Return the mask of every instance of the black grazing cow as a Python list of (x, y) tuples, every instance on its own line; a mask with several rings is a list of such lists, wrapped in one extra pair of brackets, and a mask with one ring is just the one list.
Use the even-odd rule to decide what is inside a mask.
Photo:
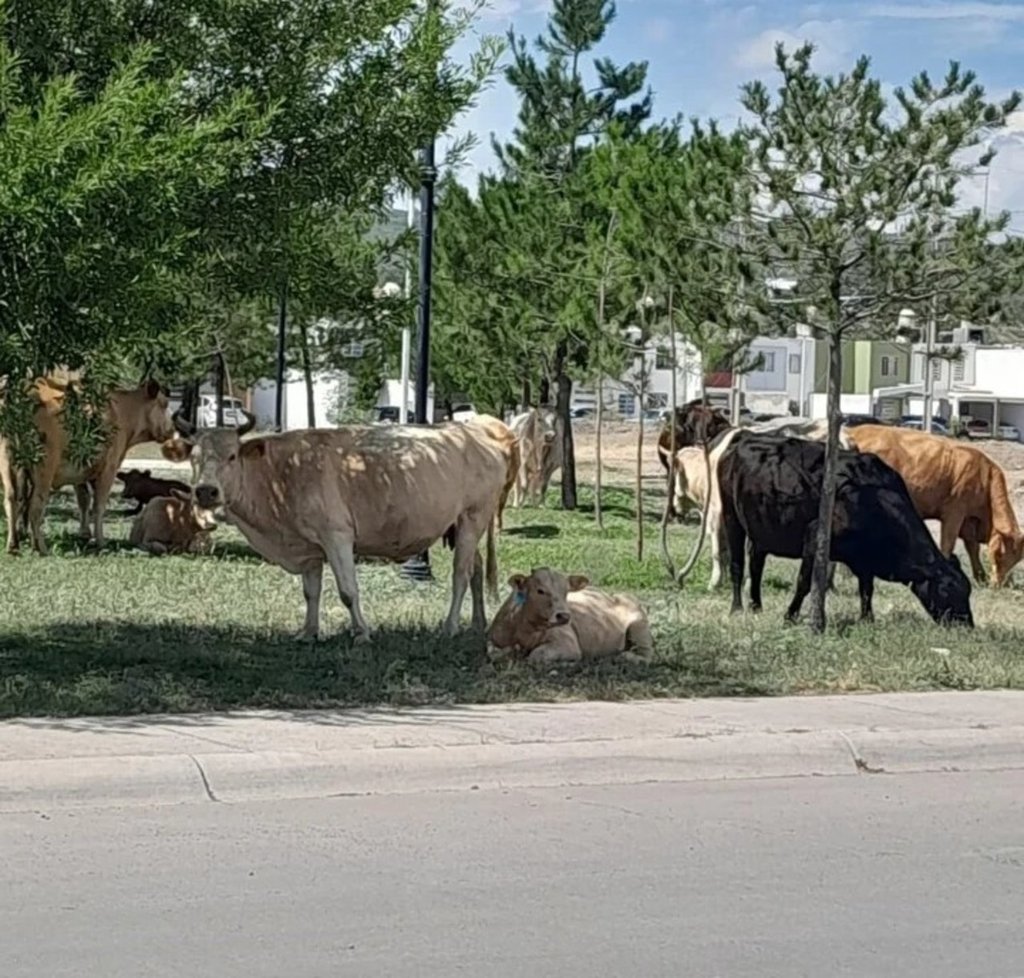
[[(914, 507), (902, 477), (874, 454), (840, 450), (830, 559), (846, 564), (859, 581), (862, 619), (871, 620), (874, 577), (907, 584), (931, 616), (939, 623), (974, 624), (970, 604), (971, 585), (954, 555), (945, 559)], [(734, 612), (742, 609), (741, 593), (746, 540), (750, 543), (751, 609), (761, 609), (761, 580), (767, 555), (801, 559), (798, 581), (785, 619), (794, 621), (811, 587), (814, 542), (825, 456), (824, 443), (743, 431), (737, 434), (721, 458), (718, 471), (724, 523), (729, 547)]]
[(175, 490), (186, 495), (191, 494), (191, 488), (183, 482), (152, 477), (150, 469), (140, 471), (136, 470), (117, 471), (116, 478), (124, 483), (123, 499), (136, 499), (138, 506), (128, 514), (137, 515), (151, 499), (161, 497), (173, 497)]

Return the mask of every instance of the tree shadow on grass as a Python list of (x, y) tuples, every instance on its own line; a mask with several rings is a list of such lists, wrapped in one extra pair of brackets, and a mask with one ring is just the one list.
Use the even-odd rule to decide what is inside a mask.
[(494, 666), (485, 658), (483, 636), (467, 631), (451, 639), (424, 627), (381, 628), (370, 645), (354, 646), (348, 634), (331, 635), (315, 643), (260, 629), (194, 627), (172, 623), (139, 625), (98, 621), (67, 623), (0, 636), (0, 717), (60, 717), (202, 712), (249, 708), (280, 710), (324, 710), (385, 705), (447, 707), (462, 703), (541, 702), (567, 698), (616, 699), (657, 696), (761, 694), (779, 691), (727, 655), (668, 648), (650, 663), (602, 662), (540, 671), (521, 662)]
[(528, 539), (551, 539), (561, 535), (561, 529), (557, 526), (550, 524), (527, 524), (519, 526), (507, 527), (502, 530), (502, 534), (513, 537), (520, 537)]

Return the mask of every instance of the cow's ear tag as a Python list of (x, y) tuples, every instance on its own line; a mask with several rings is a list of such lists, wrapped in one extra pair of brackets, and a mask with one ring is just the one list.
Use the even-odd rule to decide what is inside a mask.
[(514, 602), (516, 606), (523, 606), (526, 602), (526, 594), (520, 590), (516, 590), (514, 597)]

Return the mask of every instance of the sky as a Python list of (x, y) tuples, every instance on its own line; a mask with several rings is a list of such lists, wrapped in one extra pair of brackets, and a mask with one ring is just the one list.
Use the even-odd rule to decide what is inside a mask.
[[(895, 0), (891, 3), (873, 0), (617, 0), (617, 17), (598, 53), (620, 63), (647, 60), (649, 82), (654, 94), (654, 118), (712, 116), (730, 128), (739, 120), (738, 96), (743, 83), (759, 77), (775, 88), (774, 43), (781, 39), (789, 48), (809, 39), (818, 47), (813, 64), (824, 73), (849, 70), (862, 53), (871, 58), (872, 72), (890, 91), (924, 70), (939, 81), (953, 59), (974, 72), (990, 97), (1002, 98), (1016, 88), (1024, 90), (1024, 0)], [(455, 133), (473, 132), (479, 139), (459, 177), (475, 185), (477, 172), (493, 167), (490, 133), (507, 139), (515, 123), (518, 102), (500, 75), (455, 126)], [(989, 210), (1011, 209), (1011, 226), (1024, 231), (1024, 110), (1013, 115), (1010, 126), (995, 141), (999, 151), (989, 173)], [(510, 28), (531, 39), (543, 32), (552, 0), (491, 0), (474, 25), (477, 34), (503, 34)], [(983, 205), (984, 178), (979, 176), (964, 183), (961, 199), (966, 205)], [(462, 59), (479, 41), (466, 37), (453, 54)]]

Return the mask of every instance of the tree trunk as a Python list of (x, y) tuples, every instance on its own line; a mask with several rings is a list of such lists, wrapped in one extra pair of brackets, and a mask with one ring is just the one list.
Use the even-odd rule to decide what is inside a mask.
[(597, 382), (596, 422), (595, 443), (595, 461), (596, 465), (595, 484), (595, 518), (597, 527), (603, 530), (602, 491), (602, 471), (603, 467), (602, 456), (603, 401), (603, 376), (599, 374)]
[[(315, 407), (315, 392), (308, 338), (308, 326), (305, 320), (301, 320), (299, 326), (300, 351), (306, 390), (307, 414), (307, 427), (316, 428)], [(404, 419), (400, 416), (399, 423), (404, 423)]]
[(539, 405), (545, 406), (550, 404), (550, 380), (546, 374), (540, 378), (539, 393)]
[(225, 371), (225, 364), (223, 353), (219, 351), (215, 356), (216, 398), (216, 427), (220, 428), (224, 427)]
[(572, 380), (566, 372), (566, 362), (568, 354), (567, 343), (561, 342), (556, 351), (556, 420), (561, 426), (560, 435), (562, 446), (561, 489), (561, 505), (564, 510), (575, 510), (577, 506), (577, 492), (573, 432), (571, 421), (571, 404)]
[(644, 552), (644, 512), (642, 479), (644, 432), (643, 398), (641, 393), (641, 408), (638, 420), (638, 428), (636, 466), (636, 508), (637, 530), (637, 561), (642, 563)]
[(822, 632), (826, 625), (825, 603), (828, 586), (832, 521), (837, 481), (838, 442), (840, 425), (840, 400), (842, 368), (841, 334), (836, 331), (830, 331), (827, 338), (829, 357), (829, 365), (827, 385), (827, 407), (828, 431), (818, 517), (818, 523), (814, 543), (814, 561), (811, 596), (810, 628), (816, 632)]
[(531, 382), (528, 374), (524, 376), (522, 383), (522, 411), (528, 411), (531, 405), (531, 399), (532, 395)]
[(184, 386), (180, 410), (183, 418), (193, 425), (197, 425), (197, 416), (199, 397), (200, 380), (190, 380)]

